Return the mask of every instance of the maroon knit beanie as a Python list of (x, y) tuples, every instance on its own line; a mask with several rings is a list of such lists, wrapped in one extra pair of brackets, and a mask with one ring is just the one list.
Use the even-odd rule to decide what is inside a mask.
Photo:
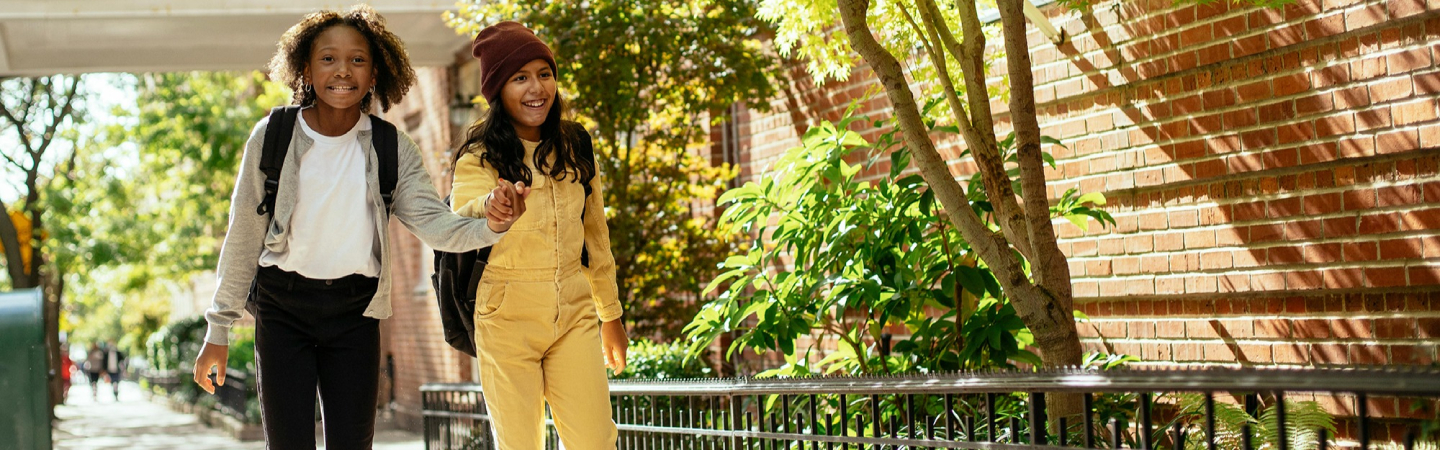
[(517, 22), (505, 21), (482, 29), (477, 35), (472, 45), (472, 55), (480, 61), (482, 94), (488, 100), (495, 100), (510, 77), (525, 65), (537, 59), (544, 59), (553, 71), (559, 72), (550, 48), (536, 36), (534, 32)]

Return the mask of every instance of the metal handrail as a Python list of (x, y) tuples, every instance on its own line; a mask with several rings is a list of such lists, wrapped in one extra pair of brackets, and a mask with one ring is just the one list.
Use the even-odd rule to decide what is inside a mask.
[[(1325, 392), (1362, 392), (1387, 395), (1440, 396), (1440, 368), (1408, 366), (1331, 369), (1214, 368), (1195, 370), (1119, 370), (1049, 369), (1032, 372), (1010, 371), (961, 372), (883, 376), (787, 378), (732, 378), (645, 380), (616, 380), (609, 382), (612, 395), (749, 395), (788, 394), (819, 391), (838, 394), (885, 393), (908, 394), (1014, 392), (1128, 392), (1151, 391), (1184, 392), (1246, 392), (1250, 391)], [(421, 386), (421, 391), (484, 392), (478, 384), (462, 383), (433, 383)]]

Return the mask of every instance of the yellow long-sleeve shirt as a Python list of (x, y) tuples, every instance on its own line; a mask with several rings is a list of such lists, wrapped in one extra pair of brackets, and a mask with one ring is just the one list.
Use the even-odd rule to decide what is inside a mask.
[[(583, 246), (589, 253), (589, 268), (582, 269), (590, 283), (598, 317), (606, 322), (621, 318), (623, 311), (618, 299), (615, 265), (606, 221), (601, 178), (598, 174), (591, 181), (592, 193), (587, 197), (580, 182), (571, 177), (559, 182), (541, 173), (533, 164), (534, 152), (540, 143), (521, 140), (526, 151), (523, 160), (532, 173), (532, 190), (526, 202), (527, 210), (493, 248), (489, 258), (490, 266), (509, 270), (559, 271), (568, 265), (578, 264)], [(460, 157), (455, 167), (452, 188), (452, 209), (459, 215), (477, 218), (484, 217), (486, 203), (492, 190), (498, 185), (499, 173), (483, 161), (479, 151), (472, 151)], [(581, 213), (585, 215), (582, 226)]]

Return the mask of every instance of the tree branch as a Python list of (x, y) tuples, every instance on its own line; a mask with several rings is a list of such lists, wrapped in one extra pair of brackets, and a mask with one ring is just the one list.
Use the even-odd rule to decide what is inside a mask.
[(1004, 236), (991, 233), (971, 207), (963, 190), (930, 139), (916, 103), (898, 60), (879, 44), (866, 21), (869, 0), (839, 0), (839, 8), (844, 26), (854, 48), (869, 64), (884, 85), (906, 143), (919, 164), (922, 176), (929, 184), (944, 208), (948, 219), (957, 227), (972, 247), (991, 267), (1002, 286), (1014, 297), (1040, 298), (1043, 294), (1030, 283)]
[(998, 0), (1001, 18), (1011, 90), (1010, 108), (1015, 135), (1025, 213), (1029, 225), (1029, 238), (1034, 250), (1031, 260), (1038, 284), (1053, 293), (1068, 314), (1071, 307), (1071, 281), (1067, 260), (1059, 249), (1051, 219), (1040, 140), (1040, 129), (1036, 113), (1033, 77), (1023, 7), (1025, 0)]
[[(68, 117), (73, 111), (73, 101), (76, 96), (80, 80), (79, 76), (71, 77), (71, 82), (65, 93), (64, 102), (63, 106), (57, 111), (52, 114), (53, 120), (46, 126), (45, 130), (41, 136), (42, 141), (38, 148), (33, 150), (37, 168), (41, 158), (48, 147), (54, 140), (54, 133), (66, 117)], [(54, 99), (53, 90), (48, 94), (50, 97), (50, 105), (54, 111), (53, 107), (56, 102)]]
[(1033, 255), (1028, 236), (1027, 227), (1004, 166), (1004, 160), (996, 145), (983, 63), (984, 38), (973, 3), (960, 1), (962, 12), (962, 23), (966, 35), (963, 47), (957, 43), (932, 0), (918, 0), (921, 18), (936, 41), (945, 43), (945, 47), (958, 57), (962, 67), (961, 75), (966, 85), (966, 95), (971, 113), (967, 121), (965, 109), (961, 104), (944, 59), (933, 62), (939, 72), (948, 102), (981, 174), (982, 182), (992, 203), (996, 220), (1009, 242), (1028, 258)]

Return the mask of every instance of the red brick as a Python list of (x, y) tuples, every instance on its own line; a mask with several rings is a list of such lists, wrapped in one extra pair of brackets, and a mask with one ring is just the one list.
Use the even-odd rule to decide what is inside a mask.
[(1330, 111), (1334, 109), (1333, 97), (1331, 93), (1325, 92), (1298, 98), (1294, 100), (1297, 115), (1301, 117), (1316, 113)]
[(1314, 138), (1314, 131), (1310, 122), (1301, 122), (1299, 123), (1280, 125), (1277, 129), (1278, 139), (1278, 143), (1282, 145), (1294, 143), (1309, 140)]
[(1129, 275), (1139, 273), (1140, 270), (1139, 257), (1125, 257), (1123, 258), (1116, 258), (1112, 260), (1112, 270), (1115, 275)]
[(1257, 112), (1261, 123), (1269, 123), (1285, 121), (1295, 118), (1294, 104), (1293, 101), (1283, 101), (1275, 103), (1268, 104), (1258, 107)]
[(1417, 259), (1422, 257), (1422, 240), (1419, 238), (1406, 238), (1404, 239), (1395, 239), (1380, 241), (1379, 244), (1380, 258), (1385, 260), (1398, 259)]
[(1176, 343), (1171, 345), (1172, 349), (1172, 353), (1174, 360), (1178, 362), (1197, 361), (1202, 360), (1201, 344), (1191, 343)]
[(1254, 243), (1258, 243), (1269, 242), (1279, 240), (1284, 237), (1284, 228), (1282, 224), (1262, 224), (1249, 227), (1249, 242)]
[(1306, 74), (1294, 74), (1276, 78), (1273, 80), (1274, 84), (1274, 96), (1278, 97), (1301, 93), (1311, 88), (1309, 78)]
[(1323, 271), (1325, 284), (1325, 287), (1331, 289), (1345, 289), (1362, 287), (1364, 286), (1362, 270), (1357, 268), (1347, 268), (1345, 269), (1328, 269)]
[(1312, 86), (1317, 89), (1348, 83), (1350, 80), (1350, 69), (1349, 65), (1344, 63), (1316, 69), (1312, 73)]
[(1409, 283), (1414, 286), (1431, 286), (1440, 284), (1440, 266), (1411, 266), (1409, 269)]
[(1368, 157), (1375, 155), (1375, 139), (1370, 136), (1360, 136), (1356, 137), (1348, 137), (1337, 141), (1336, 146), (1338, 156), (1343, 159)]
[(1370, 85), (1370, 100), (1375, 103), (1382, 103), (1407, 97), (1412, 94), (1412, 81), (1407, 77), (1402, 78), (1387, 80)]
[(1376, 188), (1378, 200), (1377, 205), (1381, 207), (1394, 206), (1410, 206), (1417, 205), (1420, 201), (1421, 194), (1419, 185), (1407, 185), (1391, 186)]
[(1324, 137), (1354, 133), (1355, 129), (1354, 114), (1347, 112), (1332, 116), (1319, 118), (1315, 119), (1315, 130), (1318, 137)]
[(1386, 60), (1382, 57), (1371, 57), (1350, 62), (1351, 75), (1352, 80), (1368, 80), (1385, 75), (1386, 71)]
[(1380, 23), (1387, 18), (1386, 10), (1384, 5), (1371, 5), (1361, 9), (1349, 11), (1345, 15), (1345, 25), (1347, 31), (1352, 31)]
[(1350, 364), (1347, 346), (1342, 344), (1313, 344), (1311, 347), (1311, 355), (1312, 359), (1315, 364)]
[(1440, 72), (1433, 72), (1424, 74), (1411, 76), (1411, 78), (1414, 83), (1414, 88), (1417, 95), (1432, 95), (1436, 93), (1440, 93)]
[(1313, 271), (1289, 271), (1285, 272), (1286, 288), (1290, 290), (1315, 289), (1324, 287), (1324, 281), (1323, 272)]
[(1410, 212), (1401, 216), (1402, 224), (1402, 228), (1406, 230), (1431, 230), (1440, 229), (1440, 208), (1429, 208)]
[(1283, 273), (1260, 273), (1251, 275), (1250, 285), (1253, 290), (1260, 291), (1277, 291), (1285, 289), (1285, 282)]
[(1304, 23), (1304, 27), (1308, 38), (1312, 40), (1345, 32), (1345, 18), (1343, 14), (1335, 14), (1310, 20)]
[(1235, 130), (1255, 125), (1258, 121), (1256, 110), (1248, 108), (1229, 112), (1223, 114), (1224, 129), (1228, 130)]
[(1419, 149), (1419, 136), (1417, 130), (1398, 130), (1380, 134), (1376, 138), (1376, 154), (1384, 154), (1399, 153)]
[[(1385, 353), (1385, 347), (1375, 344), (1351, 344), (1349, 350), (1350, 352), (1351, 364), (1364, 365), (1381, 365), (1386, 364), (1388, 359)], [(1376, 414), (1383, 414), (1383, 411), (1375, 411)]]
[(1434, 353), (1434, 347), (1426, 345), (1419, 346), (1405, 345), (1395, 345), (1390, 348), (1392, 356), (1391, 364), (1418, 365), (1429, 365), (1433, 364), (1435, 360)]
[(1388, 74), (1393, 75), (1405, 74), (1418, 70), (1428, 68), (1432, 66), (1431, 54), (1428, 48), (1420, 48), (1405, 51), (1389, 55), (1387, 59)]
[(1175, 251), (1184, 248), (1184, 235), (1177, 233), (1157, 234), (1154, 239), (1154, 251), (1161, 252)]
[(1416, 328), (1417, 338), (1424, 339), (1433, 339), (1440, 338), (1440, 318), (1418, 318)]
[(1304, 261), (1300, 247), (1292, 246), (1286, 247), (1273, 247), (1268, 250), (1268, 260), (1270, 264), (1278, 265), (1287, 264), (1298, 264)]
[(1372, 329), (1372, 319), (1330, 319), (1331, 336), (1336, 339), (1374, 339), (1375, 335)]
[(1426, 4), (1424, 0), (1388, 0), (1386, 3), (1391, 17), (1397, 19), (1425, 12), (1426, 8)]
[(1345, 262), (1368, 261), (1372, 261), (1377, 259), (1378, 252), (1376, 242), (1347, 242), (1342, 244), (1344, 259)]
[(1214, 293), (1218, 292), (1217, 277), (1209, 275), (1197, 275), (1186, 278), (1186, 293)]
[(1184, 338), (1186, 330), (1185, 321), (1175, 320), (1156, 321), (1156, 333), (1159, 338)]
[(1377, 108), (1369, 110), (1355, 112), (1355, 131), (1367, 131), (1379, 128), (1389, 127), (1391, 122), (1388, 108)]
[(1307, 351), (1303, 344), (1292, 344), (1276, 344), (1272, 346), (1273, 358), (1274, 363), (1279, 364), (1309, 364), (1309, 356)]
[(1407, 284), (1406, 274), (1406, 267), (1385, 267), (1383, 268), (1369, 268), (1365, 269), (1367, 285), (1371, 287), (1401, 287)]
[(1400, 126), (1423, 122), (1433, 121), (1437, 118), (1436, 103), (1433, 99), (1424, 99), (1391, 106), (1391, 115), (1395, 125)]
[(1330, 324), (1328, 319), (1298, 319), (1293, 322), (1294, 332), (1294, 338), (1299, 339), (1325, 339), (1330, 338)]
[(1353, 211), (1376, 208), (1377, 203), (1377, 198), (1376, 191), (1372, 189), (1360, 189), (1356, 188), (1342, 193), (1344, 211)]
[(1381, 213), (1379, 214), (1364, 215), (1360, 217), (1359, 229), (1364, 231), (1368, 234), (1374, 235), (1401, 231), (1399, 213)]
[(1289, 320), (1283, 319), (1257, 319), (1254, 323), (1254, 335), (1258, 338), (1269, 338), (1290, 339), (1292, 335), (1292, 331), (1290, 325)]
[(1416, 320), (1413, 318), (1380, 318), (1374, 320), (1374, 325), (1376, 332), (1376, 337), (1380, 339), (1411, 339), (1416, 337)]
[(1212, 251), (1200, 254), (1201, 262), (1201, 269), (1207, 270), (1216, 269), (1223, 269), (1232, 267), (1233, 261), (1231, 252), (1227, 251)]
[(1187, 320), (1183, 322), (1185, 330), (1185, 337), (1192, 339), (1215, 339), (1220, 337), (1215, 328), (1219, 325), (1216, 321), (1208, 320)]
[[(1300, 164), (1307, 165), (1331, 161), (1337, 158), (1336, 143), (1321, 143), (1302, 146), (1297, 148), (1300, 160)], [(1440, 126), (1437, 126), (1437, 139), (1440, 139)]]
[(1271, 88), (1269, 80), (1255, 82), (1235, 87), (1238, 100), (1243, 103), (1248, 103), (1269, 98), (1272, 94)]
[(1341, 195), (1338, 193), (1330, 193), (1326, 194), (1313, 194), (1303, 197), (1303, 203), (1304, 213), (1308, 215), (1320, 215), (1342, 211)]
[[(1323, 228), (1322, 223), (1318, 220), (1299, 221), (1291, 220), (1284, 223), (1285, 232), (1284, 237), (1287, 241), (1296, 242), (1301, 242), (1316, 239), (1323, 237)], [(1291, 247), (1294, 252), (1293, 256), (1298, 258), (1299, 254), (1298, 249)], [(1275, 251), (1280, 247), (1275, 247), (1270, 250)], [(1282, 254), (1291, 255), (1282, 251)]]

